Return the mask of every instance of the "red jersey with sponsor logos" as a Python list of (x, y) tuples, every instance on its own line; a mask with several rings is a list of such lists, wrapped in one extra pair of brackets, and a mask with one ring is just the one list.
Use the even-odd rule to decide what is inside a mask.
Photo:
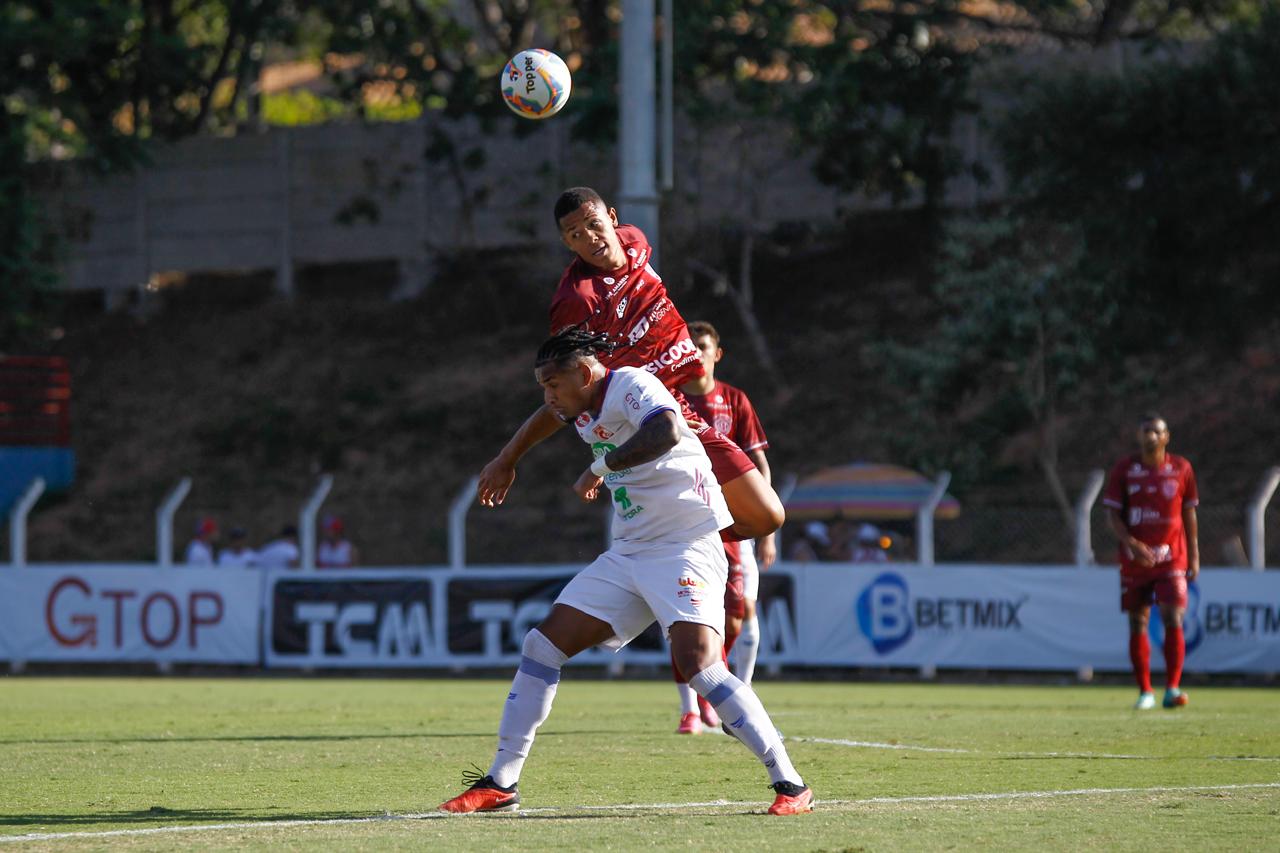
[(1129, 532), (1156, 552), (1155, 567), (1138, 567), (1126, 556), (1124, 547), (1120, 548), (1121, 571), (1125, 573), (1158, 575), (1184, 572), (1187, 567), (1187, 551), (1182, 509), (1198, 505), (1198, 491), (1193, 470), (1187, 459), (1166, 452), (1164, 463), (1154, 467), (1145, 465), (1140, 455), (1133, 455), (1120, 460), (1112, 469), (1103, 499), (1104, 504), (1119, 511)]
[(731, 385), (717, 380), (707, 395), (697, 395), (688, 393), (684, 395), (692, 409), (718, 432), (732, 440), (745, 452), (767, 449), (768, 443), (763, 428), (749, 399), (743, 391)]
[(649, 263), (651, 249), (644, 234), (635, 226), (621, 225), (615, 229), (628, 260), (626, 266), (607, 273), (576, 257), (566, 270), (551, 302), (550, 315), (551, 335), (579, 325), (594, 333), (607, 333), (617, 347), (612, 353), (599, 357), (606, 368), (640, 367), (657, 376), (668, 389), (675, 390), (681, 384), (703, 375), (703, 369), (685, 322), (668, 296), (661, 278)]

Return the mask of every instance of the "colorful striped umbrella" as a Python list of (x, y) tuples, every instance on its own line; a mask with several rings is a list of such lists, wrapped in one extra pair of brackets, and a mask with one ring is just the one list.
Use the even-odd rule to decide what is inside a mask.
[[(788, 520), (830, 520), (836, 518), (876, 520), (896, 520), (913, 518), (934, 487), (934, 483), (916, 471), (895, 465), (856, 463), (822, 469), (800, 481), (785, 503)], [(945, 493), (934, 515), (940, 519), (951, 519), (958, 516), (960, 509), (959, 501)]]

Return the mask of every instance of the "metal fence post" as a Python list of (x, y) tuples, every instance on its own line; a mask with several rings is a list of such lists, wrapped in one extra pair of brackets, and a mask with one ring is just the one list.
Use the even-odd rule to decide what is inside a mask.
[(1256, 571), (1264, 571), (1266, 562), (1265, 547), (1265, 511), (1280, 483), (1280, 467), (1271, 467), (1265, 474), (1253, 498), (1246, 507), (1245, 515), (1250, 565)]
[(939, 473), (932, 490), (917, 512), (917, 528), (918, 562), (920, 566), (934, 566), (934, 517), (936, 510), (944, 495), (951, 478), (950, 471), (943, 471)]
[(302, 571), (315, 571), (316, 539), (315, 518), (332, 487), (333, 479), (332, 475), (324, 474), (320, 478), (315, 488), (300, 512), (299, 517), (300, 556), (299, 567)]
[(173, 563), (173, 535), (172, 522), (177, 510), (189, 492), (192, 484), (191, 478), (184, 476), (162, 502), (155, 513), (156, 553), (157, 566), (168, 569)]
[[(784, 507), (798, 485), (798, 477), (793, 473), (788, 473), (782, 478), (781, 488), (776, 491), (780, 502)], [(774, 546), (779, 559), (784, 559), (783, 527), (780, 527), (774, 534)]]
[(466, 518), (471, 506), (477, 495), (479, 476), (473, 476), (467, 482), (451, 504), (448, 525), (448, 548), (449, 564), (452, 569), (459, 569), (466, 566)]
[(12, 566), (21, 567), (26, 565), (26, 524), (29, 513), (45, 489), (46, 481), (41, 477), (36, 476), (30, 483), (10, 512), (10, 561)]
[(1105, 473), (1100, 469), (1094, 469), (1090, 473), (1086, 484), (1075, 505), (1075, 561), (1078, 569), (1095, 564), (1091, 536), (1091, 514), (1092, 508), (1105, 483)]

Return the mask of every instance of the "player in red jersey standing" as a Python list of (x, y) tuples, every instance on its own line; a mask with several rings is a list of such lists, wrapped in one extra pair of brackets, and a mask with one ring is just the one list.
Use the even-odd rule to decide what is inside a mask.
[[(715, 378), (715, 366), (723, 356), (719, 334), (710, 322), (696, 320), (687, 326), (702, 363), (704, 374), (682, 385), (681, 390), (692, 409), (718, 432), (734, 441), (748, 456), (766, 481), (770, 482), (770, 469), (765, 453), (769, 443), (752, 404), (744, 392)], [(730, 572), (725, 595), (726, 620), (724, 649), (727, 655), (738, 642), (737, 675), (746, 683), (750, 682), (754, 669), (759, 636), (755, 608), (759, 585), (759, 570), (768, 568), (776, 559), (773, 534), (759, 539), (758, 559), (751, 542), (725, 543)], [(683, 676), (673, 664), (673, 671), (681, 701), (681, 716), (677, 733), (697, 734), (703, 725), (719, 726), (714, 710), (689, 687)]]
[[(608, 368), (641, 367), (658, 377), (682, 405), (682, 414), (702, 442), (735, 522), (725, 535), (739, 539), (763, 537), (779, 529), (785, 517), (779, 498), (745, 453), (698, 418), (683, 399), (678, 387), (702, 374), (702, 365), (684, 322), (668, 296), (661, 278), (649, 263), (651, 250), (643, 233), (633, 226), (619, 225), (617, 215), (593, 189), (581, 187), (564, 190), (553, 209), (563, 243), (577, 256), (564, 272), (550, 307), (550, 330), (553, 335), (572, 327), (607, 335), (617, 348), (602, 359)], [(528, 418), (498, 454), (481, 470), (477, 495), (482, 506), (500, 505), (514, 482), (516, 465), (526, 452), (566, 424), (544, 404)]]
[(1121, 608), (1128, 613), (1130, 626), (1130, 656), (1140, 691), (1136, 708), (1143, 711), (1155, 707), (1149, 668), (1150, 648), (1147, 631), (1151, 601), (1157, 602), (1165, 630), (1164, 649), (1167, 677), (1163, 706), (1169, 708), (1185, 706), (1189, 697), (1178, 688), (1186, 649), (1182, 624), (1188, 600), (1188, 585), (1199, 573), (1198, 527), (1196, 512), (1198, 493), (1194, 473), (1188, 460), (1166, 451), (1170, 436), (1166, 421), (1158, 414), (1147, 414), (1141, 419), (1137, 437), (1142, 452), (1120, 459), (1112, 469), (1103, 502), (1109, 509), (1109, 522), (1120, 543), (1121, 585)]

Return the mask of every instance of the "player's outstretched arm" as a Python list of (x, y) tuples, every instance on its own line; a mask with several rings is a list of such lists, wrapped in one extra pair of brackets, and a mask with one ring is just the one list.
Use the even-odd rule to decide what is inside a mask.
[[(773, 532), (760, 537), (757, 541), (757, 563), (761, 570), (767, 570), (777, 559), (777, 549)], [(767, 484), (771, 484), (771, 471), (764, 449), (756, 449), (748, 452), (748, 455)]]
[(481, 472), (477, 489), (477, 499), (481, 505), (491, 507), (499, 505), (503, 502), (515, 479), (515, 468), (520, 459), (534, 446), (547, 438), (565, 425), (548, 406), (543, 405), (524, 422), (495, 458), (485, 465)]

